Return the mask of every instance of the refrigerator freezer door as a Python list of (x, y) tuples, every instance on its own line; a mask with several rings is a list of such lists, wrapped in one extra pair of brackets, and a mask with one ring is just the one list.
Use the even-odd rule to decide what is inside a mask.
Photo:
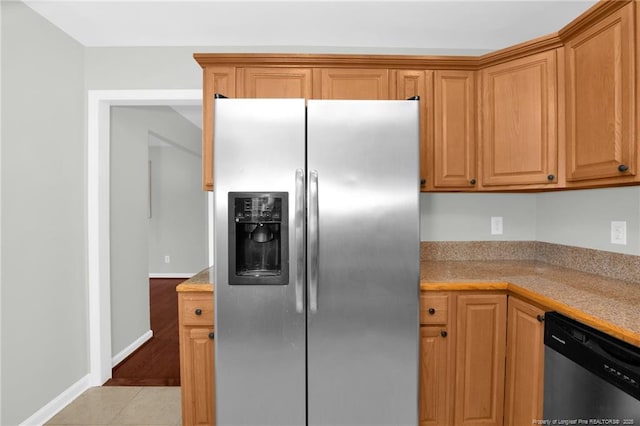
[[(317, 287), (309, 288), (309, 302), (313, 296), (313, 311), (308, 308), (308, 426), (368, 425), (417, 425), (418, 419), (419, 204), (419, 118), (418, 101), (312, 101), (308, 103), (307, 165), (310, 176), (317, 172), (317, 257), (309, 250), (307, 271), (311, 275), (317, 261)], [(309, 188), (309, 215), (314, 214), (316, 200), (311, 199), (316, 189)], [(308, 233), (312, 232), (314, 218), (309, 217)], [(308, 234), (308, 241), (311, 245), (316, 236)]]
[[(304, 425), (306, 420), (305, 405), (305, 316), (301, 295), (302, 283), (295, 285), (296, 278), (305, 277), (298, 247), (304, 246), (303, 223), (299, 216), (303, 211), (300, 205), (304, 200), (296, 189), (304, 190), (301, 173), (305, 165), (305, 107), (303, 99), (217, 99), (215, 107), (214, 195), (215, 235), (215, 258), (216, 398), (217, 426), (244, 425)], [(229, 285), (228, 252), (229, 223), (228, 218), (228, 192), (273, 192), (288, 193), (288, 258), (282, 262), (288, 267), (288, 283), (284, 285)]]

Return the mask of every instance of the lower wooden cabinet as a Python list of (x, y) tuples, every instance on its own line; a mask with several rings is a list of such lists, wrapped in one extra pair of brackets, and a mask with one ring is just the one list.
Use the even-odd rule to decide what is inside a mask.
[(445, 426), (451, 424), (453, 417), (453, 395), (454, 369), (453, 356), (454, 352), (453, 339), (450, 333), (450, 324), (453, 323), (454, 307), (452, 303), (454, 297), (447, 294), (428, 293), (421, 296), (420, 359), (419, 372), (420, 370), (419, 421), (420, 426)]
[[(508, 426), (531, 425), (533, 420), (542, 418), (544, 345), (543, 309), (518, 298), (504, 294), (481, 292), (428, 292), (421, 293), (419, 426), (479, 425)], [(213, 293), (204, 291), (185, 291), (178, 294), (183, 425), (215, 425), (215, 370)]]
[(464, 294), (457, 296), (456, 335), (456, 367), (454, 424), (461, 426), (472, 425), (499, 426), (503, 424), (503, 406), (506, 338), (506, 319), (507, 296), (503, 294)]
[(185, 426), (215, 425), (214, 337), (213, 296), (211, 292), (182, 292), (178, 294), (181, 383), (182, 409), (182, 421)]
[(455, 292), (424, 292), (421, 296), (420, 361), (420, 426), (480, 425), (507, 426), (531, 425), (533, 420), (542, 419), (544, 343), (543, 309), (518, 298), (501, 293), (459, 291)]
[(515, 297), (509, 297), (508, 303), (507, 348), (506, 371), (505, 414), (505, 424), (511, 426), (530, 425), (535, 424), (534, 420), (542, 420), (544, 369), (544, 310)]

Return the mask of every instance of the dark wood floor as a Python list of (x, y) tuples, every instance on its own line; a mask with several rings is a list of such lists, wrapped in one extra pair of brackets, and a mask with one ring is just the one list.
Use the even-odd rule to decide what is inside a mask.
[(153, 337), (132, 354), (112, 369), (112, 378), (104, 385), (121, 386), (180, 386), (179, 357), (178, 320), (178, 310), (176, 286), (185, 279), (155, 279), (149, 279), (150, 307), (150, 320)]

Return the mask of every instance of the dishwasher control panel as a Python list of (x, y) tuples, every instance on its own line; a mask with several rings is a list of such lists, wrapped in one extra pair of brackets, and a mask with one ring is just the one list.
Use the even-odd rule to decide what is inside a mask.
[(545, 331), (544, 342), (547, 347), (556, 351), (592, 373), (611, 383), (617, 387), (635, 398), (640, 400), (640, 348), (637, 347), (556, 312), (550, 312), (545, 315)]

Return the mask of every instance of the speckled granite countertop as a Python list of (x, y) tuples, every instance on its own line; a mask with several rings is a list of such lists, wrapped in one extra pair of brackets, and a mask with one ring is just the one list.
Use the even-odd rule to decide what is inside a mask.
[[(558, 311), (640, 347), (640, 283), (617, 280), (535, 261), (520, 260), (474, 261), (422, 261), (421, 276), (421, 290), (428, 291), (496, 290), (506, 291), (542, 305), (545, 309)], [(198, 291), (213, 291), (213, 267), (207, 268), (177, 287), (179, 292)]]
[(176, 289), (179, 292), (202, 291), (213, 291), (213, 285), (214, 267), (210, 267), (201, 271), (189, 279), (179, 284)]
[(421, 289), (425, 291), (440, 290), (505, 290), (538, 303), (549, 310), (556, 310), (636, 345), (640, 346), (640, 283), (618, 280), (547, 264), (542, 262), (517, 260), (519, 261), (433, 261), (423, 262), (421, 270)]

